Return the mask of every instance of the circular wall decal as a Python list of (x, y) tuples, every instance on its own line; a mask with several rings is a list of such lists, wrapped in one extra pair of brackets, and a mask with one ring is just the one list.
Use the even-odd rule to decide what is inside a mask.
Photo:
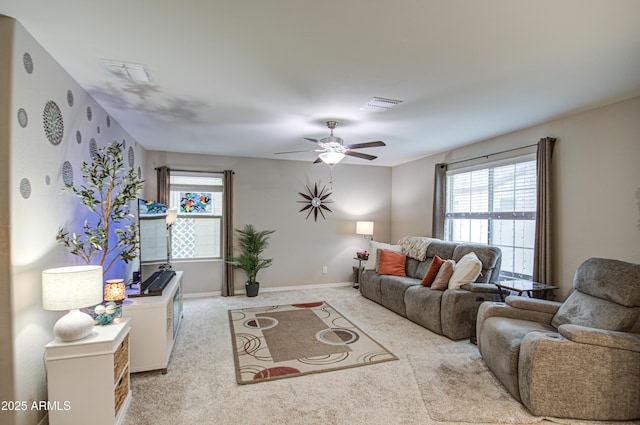
[(45, 176), (45, 183), (46, 185), (50, 185), (51, 181), (51, 179), (49, 175)]
[(140, 177), (141, 179), (142, 174), (140, 165), (138, 168), (137, 174), (138, 172), (138, 177)]
[(123, 149), (126, 149), (127, 145), (126, 141), (124, 138), (122, 142), (123, 144)]
[(97, 126), (97, 133), (100, 134), (101, 130), (100, 131), (100, 126)]
[(91, 138), (89, 144), (90, 157), (93, 159), (95, 159), (97, 155), (98, 151), (97, 143), (95, 139), (93, 138)]
[(30, 182), (27, 178), (23, 178), (20, 182), (20, 188), (19, 188), (21, 196), (25, 199), (29, 198), (31, 194), (31, 186)]
[(74, 96), (72, 91), (70, 90), (68, 90), (67, 93), (67, 102), (70, 107), (73, 107), (74, 101)]
[(130, 168), (132, 168), (134, 167), (135, 157), (135, 153), (132, 147), (129, 147), (128, 152), (128, 161)]
[(56, 103), (50, 100), (45, 105), (43, 115), (43, 121), (45, 133), (51, 144), (56, 145), (60, 144), (62, 140), (64, 128), (63, 119), (60, 109)]
[(19, 108), (17, 115), (18, 120), (19, 124), (22, 128), (26, 127), (28, 123), (28, 117), (26, 112), (24, 108)]
[(87, 118), (90, 122), (92, 119), (92, 112), (91, 107), (88, 106), (86, 110)]
[(30, 75), (33, 71), (33, 62), (32, 58), (30, 54), (25, 52), (23, 56), (23, 63), (25, 70)]
[(73, 183), (73, 168), (70, 162), (66, 160), (63, 164), (62, 169), (62, 175), (63, 183), (66, 185), (72, 185)]
[(78, 131), (80, 130), (76, 131), (76, 139), (78, 144), (81, 144), (82, 140), (82, 135), (80, 131)]
[(106, 119), (106, 123), (107, 127), (110, 127), (111, 125), (111, 121), (109, 116), (107, 116)]

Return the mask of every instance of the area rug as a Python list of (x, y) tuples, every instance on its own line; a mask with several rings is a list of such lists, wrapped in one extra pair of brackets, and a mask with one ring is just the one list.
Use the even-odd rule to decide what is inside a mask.
[(237, 383), (246, 384), (368, 365), (397, 359), (398, 358), (370, 337), (324, 301), (310, 303), (238, 309), (228, 311), (231, 330)]
[(409, 354), (408, 357), (423, 400), (430, 417), (435, 421), (457, 423), (530, 424), (532, 423), (589, 424), (606, 425), (638, 424), (638, 422), (620, 422), (586, 421), (549, 417), (534, 416), (520, 403), (514, 399), (508, 391), (488, 368), (482, 359), (477, 347), (467, 342), (427, 347), (418, 354)]

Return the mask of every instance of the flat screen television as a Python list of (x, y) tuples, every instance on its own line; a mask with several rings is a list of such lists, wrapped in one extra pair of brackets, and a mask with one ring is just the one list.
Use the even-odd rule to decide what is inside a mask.
[(168, 232), (166, 219), (167, 215), (167, 207), (163, 204), (138, 198), (138, 215), (139, 237), (140, 243), (139, 248), (140, 252), (139, 259), (140, 264), (139, 273), (140, 295), (160, 295), (158, 294), (147, 294), (147, 285), (151, 283), (150, 278), (154, 275), (155, 271), (153, 267), (144, 267), (142, 266), (163, 265), (169, 262)]

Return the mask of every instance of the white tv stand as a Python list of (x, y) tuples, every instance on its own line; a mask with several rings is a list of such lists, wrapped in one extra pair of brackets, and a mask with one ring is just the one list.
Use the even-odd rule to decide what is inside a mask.
[(159, 369), (166, 373), (170, 357), (179, 328), (182, 317), (182, 271), (177, 271), (176, 274), (164, 289), (162, 295), (126, 298), (122, 306), (122, 316), (131, 318), (130, 353), (130, 369), (132, 373)]

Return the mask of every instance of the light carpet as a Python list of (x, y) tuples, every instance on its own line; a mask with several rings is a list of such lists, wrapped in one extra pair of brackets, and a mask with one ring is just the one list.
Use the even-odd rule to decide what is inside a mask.
[[(253, 425), (434, 425), (441, 424), (430, 417), (417, 384), (423, 373), (413, 373), (409, 357), (423, 356), (430, 347), (440, 346), (442, 353), (455, 352), (460, 345), (475, 349), (468, 341), (452, 341), (428, 330), (361, 296), (357, 290), (344, 287), (293, 291), (261, 292), (255, 299), (243, 296), (185, 299), (183, 320), (166, 374), (156, 371), (131, 374), (132, 401), (122, 425), (226, 425), (249, 423)], [(399, 360), (368, 366), (265, 382), (258, 385), (238, 385), (235, 376), (227, 310), (270, 305), (303, 303), (311, 299), (324, 300), (345, 314), (364, 331), (395, 354)], [(458, 397), (445, 403), (458, 407)]]
[(229, 310), (229, 321), (231, 329), (236, 377), (238, 384), (247, 384), (368, 365), (398, 359), (391, 353), (361, 330), (325, 301), (315, 302)]
[(619, 422), (583, 421), (560, 418), (534, 416), (519, 402), (514, 398), (487, 367), (476, 347), (472, 345), (452, 345), (427, 347), (419, 354), (410, 354), (408, 358), (412, 368), (426, 408), (431, 418), (436, 421), (455, 423), (483, 423), (528, 424), (550, 421), (563, 424), (635, 424), (639, 422)]

